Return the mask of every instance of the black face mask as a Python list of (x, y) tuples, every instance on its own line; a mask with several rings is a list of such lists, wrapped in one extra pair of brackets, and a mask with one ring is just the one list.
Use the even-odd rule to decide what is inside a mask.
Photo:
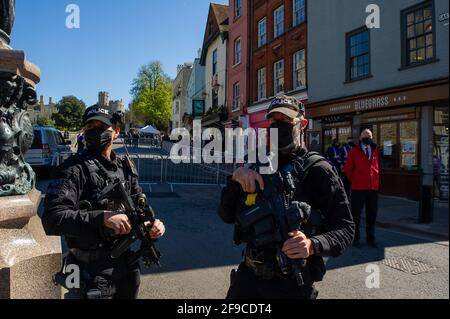
[(298, 146), (297, 142), (299, 138), (300, 133), (296, 126), (292, 124), (284, 122), (276, 122), (272, 124), (269, 128), (278, 129), (278, 148), (280, 156), (286, 156), (291, 154)]
[(362, 138), (361, 141), (364, 145), (368, 145), (367, 146), (372, 144), (373, 140), (369, 138)]
[(87, 149), (94, 152), (101, 152), (105, 151), (111, 144), (113, 135), (112, 137), (113, 132), (107, 129), (101, 128), (96, 128), (85, 132), (85, 138)]

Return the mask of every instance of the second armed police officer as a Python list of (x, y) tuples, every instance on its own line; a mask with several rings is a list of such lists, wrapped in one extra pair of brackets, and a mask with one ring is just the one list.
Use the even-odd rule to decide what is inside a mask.
[[(73, 156), (56, 170), (53, 182), (48, 187), (45, 200), (45, 209), (42, 221), (47, 235), (64, 236), (70, 251), (65, 263), (79, 266), (83, 288), (78, 298), (107, 299), (137, 299), (140, 282), (140, 267), (138, 261), (130, 261), (133, 255), (131, 250), (126, 251), (120, 258), (114, 259), (110, 255), (113, 239), (130, 234), (131, 226), (129, 218), (119, 209), (121, 204), (113, 194), (98, 198), (104, 189), (115, 181), (124, 181), (130, 197), (141, 194), (142, 190), (138, 184), (136, 171), (131, 161), (118, 157), (113, 150), (113, 141), (120, 136), (120, 118), (117, 114), (111, 115), (108, 110), (95, 105), (86, 110), (83, 120), (85, 124), (84, 135), (87, 149)], [(162, 237), (166, 229), (161, 221), (157, 220), (148, 226), (151, 238), (156, 239)]]
[[(295, 192), (294, 199), (300, 202), (306, 202), (318, 214), (322, 224), (314, 234), (306, 234), (299, 231), (292, 231), (289, 235), (289, 239), (280, 245), (278, 249), (283, 255), (291, 260), (306, 260), (306, 264), (301, 270), (304, 283), (300, 286), (296, 280), (281, 270), (273, 249), (256, 248), (248, 242), (244, 254), (244, 260), (237, 270), (232, 272), (232, 281), (227, 298), (234, 299), (316, 299), (318, 294), (313, 282), (321, 281), (325, 273), (325, 267), (323, 257), (336, 257), (341, 255), (352, 242), (355, 231), (348, 200), (342, 183), (335, 169), (318, 155), (314, 155), (316, 160), (309, 169), (301, 185), (297, 185), (299, 191)], [(282, 168), (294, 161), (307, 161), (310, 156), (304, 145), (304, 132), (307, 126), (304, 106), (293, 97), (285, 96), (279, 96), (272, 101), (267, 117), (271, 123), (271, 128), (278, 129), (279, 167)], [(218, 213), (225, 223), (235, 224), (246, 194), (252, 194), (265, 188), (263, 177), (251, 168), (241, 167), (234, 172), (233, 176), (228, 179), (227, 185), (223, 191)]]

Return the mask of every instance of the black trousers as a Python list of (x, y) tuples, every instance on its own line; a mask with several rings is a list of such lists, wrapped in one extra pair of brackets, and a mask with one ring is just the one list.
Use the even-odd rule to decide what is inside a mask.
[(351, 197), (351, 205), (352, 213), (356, 228), (354, 241), (359, 241), (361, 236), (360, 233), (360, 223), (362, 211), (365, 205), (366, 217), (366, 237), (368, 242), (375, 242), (375, 228), (377, 216), (378, 208), (378, 192), (374, 191), (364, 190), (363, 191), (357, 190), (353, 190)]
[(294, 280), (279, 277), (275, 277), (269, 280), (266, 280), (261, 277), (256, 276), (253, 270), (249, 268), (244, 264), (241, 264), (236, 272), (232, 275), (231, 286), (227, 295), (227, 299), (234, 300), (257, 299), (307, 299), (309, 300), (316, 299), (318, 295), (318, 291), (312, 286), (299, 287)]
[(81, 274), (81, 280), (84, 284), (84, 291), (70, 291), (66, 298), (69, 299), (137, 299), (140, 285), (140, 274), (141, 274), (139, 262), (132, 265), (128, 262), (131, 257), (131, 252), (127, 252), (118, 259), (109, 258), (88, 263), (83, 263), (76, 259), (73, 255), (69, 254), (67, 261), (67, 265), (71, 264), (75, 264), (79, 266)]

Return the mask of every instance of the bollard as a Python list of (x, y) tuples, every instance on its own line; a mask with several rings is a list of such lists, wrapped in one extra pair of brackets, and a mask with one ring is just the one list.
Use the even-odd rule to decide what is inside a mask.
[(433, 219), (433, 214), (434, 206), (432, 186), (423, 184), (424, 174), (425, 173), (421, 172), (421, 187), (419, 207), (419, 213), (418, 224), (427, 224), (432, 223)]

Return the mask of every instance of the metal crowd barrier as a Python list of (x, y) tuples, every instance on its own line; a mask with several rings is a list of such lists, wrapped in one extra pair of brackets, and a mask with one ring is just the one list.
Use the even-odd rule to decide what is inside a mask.
[(192, 156), (193, 154), (191, 149), (191, 157), (188, 163), (174, 163), (170, 155), (170, 150), (173, 144), (169, 142), (163, 142), (160, 148), (160, 154), (145, 154), (133, 153), (130, 155), (135, 163), (139, 173), (139, 179), (141, 184), (157, 184), (161, 183), (174, 184), (205, 185), (225, 185), (228, 177), (232, 174), (237, 167), (237, 164), (214, 163), (210, 164), (202, 163), (194, 163)]
[(124, 138), (124, 141), (127, 146), (127, 147), (131, 148), (144, 149), (161, 148), (161, 142), (157, 140), (150, 138)]

